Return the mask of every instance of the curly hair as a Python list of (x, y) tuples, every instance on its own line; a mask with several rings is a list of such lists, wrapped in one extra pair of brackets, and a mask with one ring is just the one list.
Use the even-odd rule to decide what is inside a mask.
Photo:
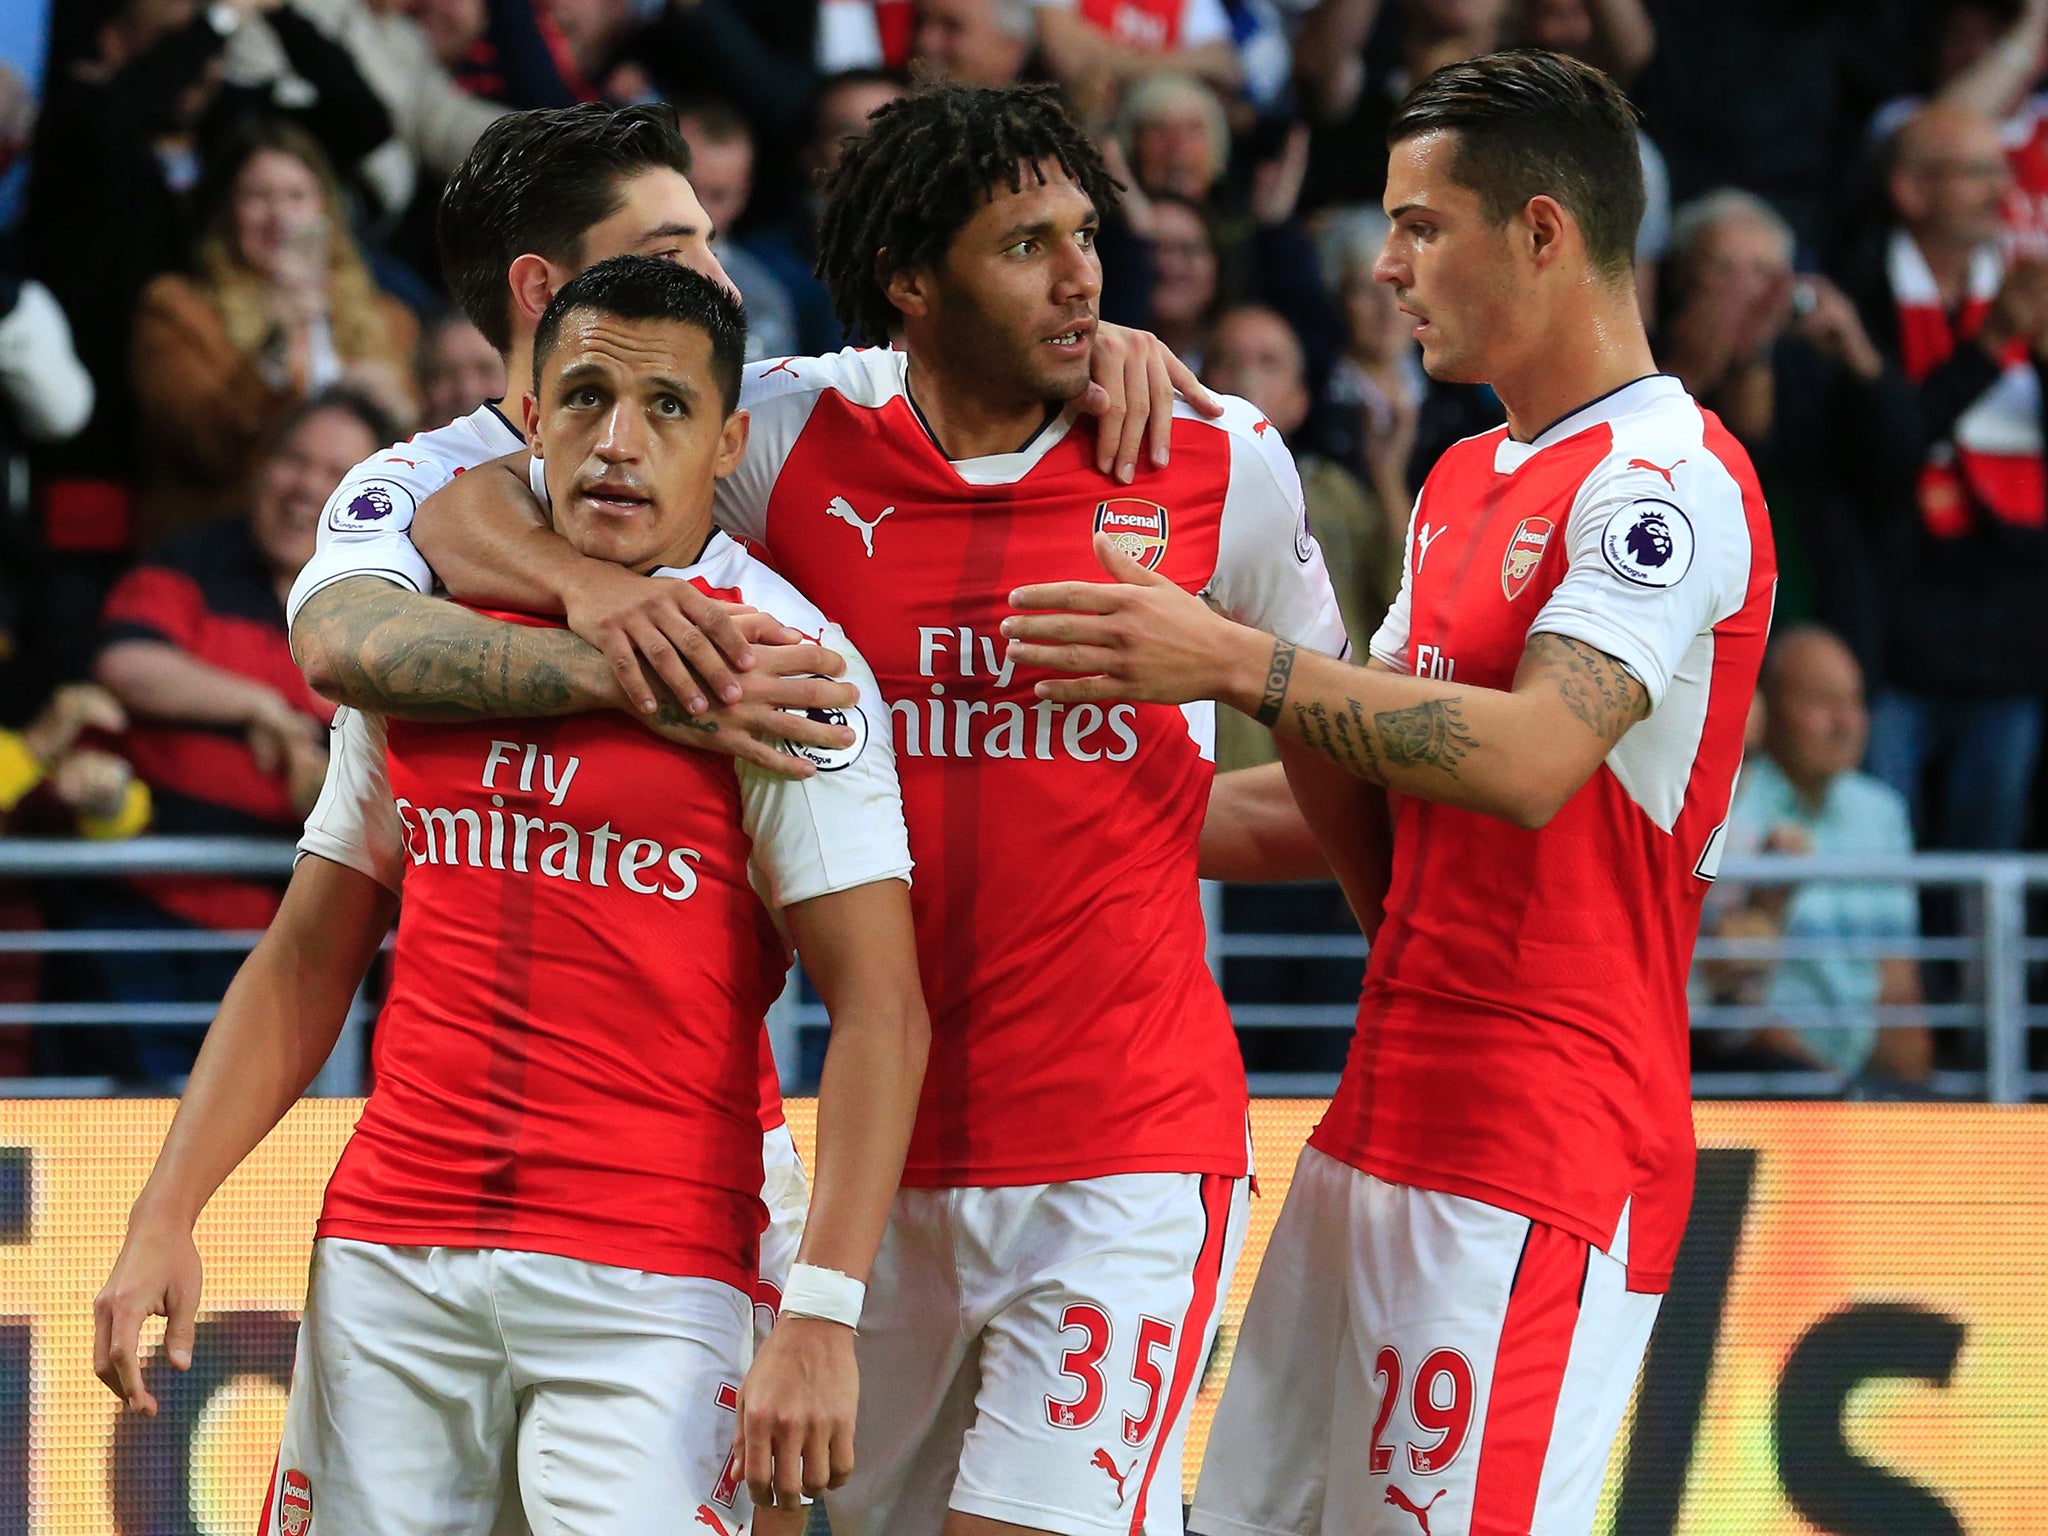
[(1111, 176), (1095, 146), (1068, 115), (1055, 86), (980, 88), (946, 85), (921, 90), (876, 110), (866, 135), (848, 144), (837, 167), (826, 180), (816, 273), (830, 293), (837, 315), (858, 343), (886, 344), (899, 322), (885, 287), (894, 272), (937, 263), (962, 227), (1001, 187), (1021, 192), (1027, 163), (1046, 181), (1045, 162), (1057, 164), (1104, 215), (1120, 206), (1122, 186)]

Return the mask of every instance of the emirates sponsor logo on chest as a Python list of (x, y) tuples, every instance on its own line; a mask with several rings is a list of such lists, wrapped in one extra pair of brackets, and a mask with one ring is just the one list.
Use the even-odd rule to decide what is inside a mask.
[(887, 700), (899, 757), (1126, 762), (1137, 755), (1139, 744), (1137, 707), (1127, 703), (1108, 706), (974, 697), (1010, 689), (1015, 671), (1004, 639), (965, 628), (920, 627), (918, 631), (918, 671), (929, 696), (897, 696)]
[(438, 865), (500, 871), (601, 888), (615, 886), (632, 893), (681, 903), (697, 893), (702, 851), (686, 847), (671, 848), (651, 838), (629, 836), (615, 829), (610, 819), (593, 828), (507, 807), (507, 796), (526, 796), (537, 811), (563, 807), (583, 760), (573, 755), (560, 762), (533, 743), (492, 741), (485, 756), (479, 782), (489, 794), (490, 808), (419, 806), (401, 794), (395, 801), (409, 861), (416, 866)]
[(1136, 498), (1116, 498), (1098, 503), (1094, 518), (1094, 530), (1108, 535), (1119, 550), (1148, 570), (1156, 570), (1163, 559), (1168, 544), (1168, 512), (1163, 505)]
[(1521, 521), (1510, 540), (1503, 558), (1501, 577), (1502, 589), (1507, 600), (1513, 602), (1528, 587), (1548, 548), (1554, 532), (1552, 519), (1533, 515)]

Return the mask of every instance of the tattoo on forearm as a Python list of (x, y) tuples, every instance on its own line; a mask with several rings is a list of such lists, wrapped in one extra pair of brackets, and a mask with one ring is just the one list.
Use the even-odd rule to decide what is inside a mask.
[(1373, 720), (1386, 762), (1392, 767), (1425, 766), (1437, 768), (1455, 778), (1457, 765), (1472, 749), (1474, 742), (1455, 700), (1436, 699), (1402, 709), (1376, 713)]
[(330, 589), (312, 597), (300, 614), (301, 653), (320, 658), (335, 690), (350, 705), (394, 717), (435, 721), (552, 716), (595, 705), (596, 699), (580, 696), (570, 671), (582, 642), (567, 632), (520, 628), (486, 619), (439, 601), (424, 609), (417, 597), (380, 584), (373, 591)]
[(1602, 739), (1612, 744), (1648, 714), (1649, 699), (1646, 689), (1619, 661), (1594, 647), (1562, 635), (1546, 633), (1532, 637), (1526, 646), (1518, 686), (1534, 675), (1547, 676), (1570, 711)]
[(1278, 720), (1287, 694), (1296, 655), (1296, 646), (1287, 642), (1276, 639), (1259, 704), (1254, 717), (1260, 724), (1270, 727)]
[(1291, 705), (1296, 727), (1302, 741), (1355, 774), (1377, 783), (1385, 782), (1379, 754), (1364, 723), (1362, 707), (1354, 700), (1346, 699), (1346, 709), (1331, 713), (1320, 700)]

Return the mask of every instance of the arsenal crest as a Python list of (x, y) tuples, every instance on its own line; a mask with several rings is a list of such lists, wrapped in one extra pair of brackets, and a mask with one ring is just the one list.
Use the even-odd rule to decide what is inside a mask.
[(1529, 584), (1546, 551), (1554, 530), (1553, 522), (1546, 517), (1534, 516), (1525, 519), (1518, 525), (1508, 544), (1503, 560), (1501, 578), (1504, 595), (1511, 602), (1520, 596)]
[(1168, 539), (1168, 513), (1162, 505), (1137, 498), (1116, 498), (1099, 503), (1095, 513), (1093, 530), (1108, 534), (1118, 549), (1148, 570), (1156, 570), (1163, 559)]
[(310, 1480), (302, 1471), (295, 1468), (284, 1471), (281, 1481), (278, 1506), (279, 1530), (286, 1536), (304, 1536), (312, 1524), (313, 1510)]

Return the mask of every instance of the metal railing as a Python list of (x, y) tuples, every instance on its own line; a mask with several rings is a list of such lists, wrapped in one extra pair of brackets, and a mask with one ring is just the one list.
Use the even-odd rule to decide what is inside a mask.
[[(124, 841), (94, 842), (33, 838), (0, 838), (0, 880), (95, 880), (157, 875), (282, 878), (289, 875), (296, 852), (292, 843), (253, 838), (147, 837)], [(248, 953), (262, 936), (260, 931), (147, 929), (32, 930), (0, 933), (0, 953)], [(205, 1025), (217, 1012), (217, 1002), (0, 1002), (0, 1024), (49, 1027)], [(309, 1091), (317, 1096), (349, 1096), (361, 1093), (366, 1079), (366, 1040), (375, 1006), (359, 988), (335, 1047)], [(49, 1092), (48, 1079), (0, 1080), (0, 1094)], [(109, 1079), (65, 1079), (75, 1093), (105, 1092), (115, 1086)]]
[[(2048, 961), (2048, 936), (2028, 933), (2028, 896), (2048, 889), (2048, 855), (1917, 855), (1896, 858), (1758, 857), (1726, 860), (1720, 879), (1745, 885), (1788, 886), (1816, 882), (1876, 882), (1956, 892), (1961, 920), (1956, 936), (1909, 939), (1700, 938), (1697, 959), (1759, 962), (1900, 957), (1953, 969), (1958, 998), (1872, 1013), (1876, 1024), (1918, 1023), (1973, 1032), (1981, 1041), (1981, 1068), (1939, 1073), (1931, 1086), (1938, 1092), (2011, 1104), (2048, 1093), (2048, 1073), (2028, 1070), (2028, 1032), (2048, 1023), (2048, 1006), (2029, 1001), (2028, 968)], [(20, 838), (0, 840), (0, 879), (96, 879), (165, 874), (283, 877), (292, 867), (292, 845), (254, 839), (150, 838), (107, 844)], [(1363, 962), (1368, 948), (1357, 933), (1231, 932), (1225, 923), (1221, 887), (1204, 884), (1210, 963), (1219, 976), (1232, 959)], [(0, 933), (0, 953), (249, 951), (260, 933), (139, 929)], [(0, 1003), (0, 1024), (46, 1027), (205, 1023), (215, 1011), (212, 1003)], [(1354, 1010), (1349, 1002), (1258, 1001), (1233, 997), (1232, 1016), (1239, 1029), (1351, 1030)], [(1701, 1095), (1835, 1094), (1846, 1085), (1837, 1073), (1697, 1074), (1694, 1090)], [(1695, 1004), (1694, 1030), (1743, 1031), (1769, 1025), (1841, 1024), (1830, 1008)], [(360, 1092), (371, 1003), (359, 992), (335, 1051), (313, 1087), (317, 1094)], [(799, 1031), (826, 1024), (823, 1007), (805, 999), (795, 977), (769, 1019), (780, 1060), (795, 1064)], [(1254, 1091), (1324, 1093), (1334, 1087), (1334, 1074), (1255, 1074)], [(47, 1091), (48, 1085), (0, 1080), (0, 1091)]]

